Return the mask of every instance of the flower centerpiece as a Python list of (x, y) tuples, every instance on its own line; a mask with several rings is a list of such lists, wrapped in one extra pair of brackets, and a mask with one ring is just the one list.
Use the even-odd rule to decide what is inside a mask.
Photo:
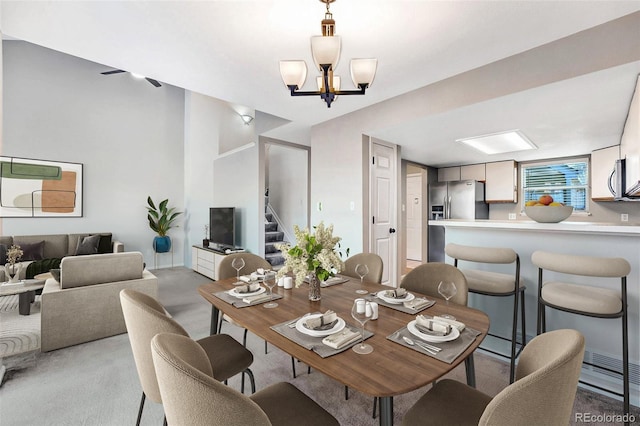
[(282, 251), (285, 261), (284, 265), (278, 272), (279, 277), (291, 272), (295, 277), (295, 286), (299, 287), (307, 278), (309, 282), (309, 299), (313, 301), (320, 300), (320, 282), (326, 280), (344, 268), (344, 264), (340, 257), (338, 249), (341, 238), (333, 236), (333, 224), (326, 227), (321, 221), (317, 226), (313, 227), (315, 232), (311, 233), (308, 228), (302, 230), (296, 225), (294, 229), (296, 245), (292, 246), (288, 243), (277, 244), (276, 248)]
[(18, 263), (23, 255), (23, 251), (19, 245), (13, 245), (6, 251), (7, 261), (4, 266), (5, 274), (7, 281), (11, 283), (14, 283), (19, 281), (20, 272), (22, 268), (22, 264)]

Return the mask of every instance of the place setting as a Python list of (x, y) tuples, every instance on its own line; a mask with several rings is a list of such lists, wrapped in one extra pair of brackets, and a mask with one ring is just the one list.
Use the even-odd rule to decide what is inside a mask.
[[(242, 282), (229, 290), (213, 293), (213, 295), (230, 304), (238, 308), (258, 305), (264, 303), (264, 308), (274, 308), (279, 305), (274, 301), (283, 297), (281, 295), (273, 293), (273, 289), (276, 285), (276, 273), (272, 271), (266, 271), (262, 281), (246, 282)], [(266, 289), (262, 284), (264, 284), (269, 290)]]
[(451, 317), (439, 316), (418, 315), (405, 326), (388, 336), (387, 339), (447, 363), (451, 363), (466, 350), (481, 333), (468, 327), (463, 323)]
[(405, 313), (414, 314), (422, 311), (434, 305), (437, 301), (421, 297), (417, 297), (412, 293), (403, 288), (398, 288), (396, 289), (382, 290), (375, 293), (371, 293), (367, 298), (369, 300), (375, 299), (379, 304)]
[(352, 347), (355, 349), (360, 346), (368, 346), (363, 341), (374, 335), (372, 333), (349, 325), (333, 311), (329, 310), (323, 313), (319, 312), (305, 314), (301, 317), (272, 326), (271, 329), (286, 337), (299, 345), (315, 352), (323, 358), (342, 352)]

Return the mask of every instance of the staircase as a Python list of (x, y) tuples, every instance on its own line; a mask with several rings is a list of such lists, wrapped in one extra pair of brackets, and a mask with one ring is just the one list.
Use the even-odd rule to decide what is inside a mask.
[(270, 213), (265, 213), (265, 258), (275, 269), (284, 264), (284, 259), (280, 251), (275, 246), (275, 244), (284, 242), (284, 232), (278, 230), (278, 223), (273, 219), (273, 215)]

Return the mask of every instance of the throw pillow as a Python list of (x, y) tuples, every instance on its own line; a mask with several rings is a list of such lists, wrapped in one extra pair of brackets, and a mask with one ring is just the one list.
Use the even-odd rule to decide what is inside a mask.
[(93, 236), (88, 236), (78, 240), (78, 242), (75, 255), (89, 255), (98, 253), (98, 245), (100, 241), (100, 235), (91, 235)]
[(98, 246), (98, 254), (112, 253), (112, 234), (108, 233), (110, 234), (100, 234), (100, 240)]
[(29, 261), (42, 260), (44, 257), (44, 247), (45, 241), (41, 241), (36, 243), (25, 243), (18, 241), (14, 241), (14, 244), (19, 246), (23, 252), (23, 254), (20, 261)]
[(55, 281), (60, 282), (60, 274), (61, 270), (56, 268), (57, 269), (52, 269), (49, 271), (52, 275), (55, 280)]
[(3, 265), (7, 263), (7, 252), (8, 246), (5, 244), (0, 244), (0, 265)]

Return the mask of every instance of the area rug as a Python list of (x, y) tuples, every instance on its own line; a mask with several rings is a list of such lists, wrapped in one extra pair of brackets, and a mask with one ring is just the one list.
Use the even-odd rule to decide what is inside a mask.
[(31, 314), (27, 316), (25, 315), (19, 315), (18, 306), (18, 295), (0, 297), (0, 358), (5, 366), (9, 367), (9, 362), (13, 356), (23, 358), (28, 355), (39, 351), (40, 347), (40, 296), (36, 296), (35, 302), (31, 304)]

